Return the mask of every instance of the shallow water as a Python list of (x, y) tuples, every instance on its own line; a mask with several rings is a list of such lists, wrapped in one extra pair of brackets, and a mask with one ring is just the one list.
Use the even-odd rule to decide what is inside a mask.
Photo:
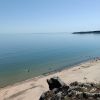
[(36, 34), (0, 34), (0, 85), (1, 87), (10, 84), (27, 79), (47, 72), (52, 71), (59, 69), (60, 69), (66, 66), (66, 67), (75, 63), (80, 62), (84, 60), (93, 58), (94, 57), (99, 57), (100, 55), (100, 35), (96, 34), (88, 34), (82, 35), (67, 33), (40, 33)]

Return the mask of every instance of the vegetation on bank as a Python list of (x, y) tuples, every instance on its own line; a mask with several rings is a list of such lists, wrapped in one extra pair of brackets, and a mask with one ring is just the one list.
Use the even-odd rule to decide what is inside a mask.
[(74, 32), (71, 34), (100, 34), (100, 31), (82, 31), (80, 32)]

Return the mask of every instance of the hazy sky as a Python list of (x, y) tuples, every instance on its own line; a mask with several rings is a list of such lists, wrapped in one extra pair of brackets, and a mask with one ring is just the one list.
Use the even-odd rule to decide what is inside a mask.
[(100, 28), (100, 0), (0, 0), (0, 33), (26, 33), (45, 32), (70, 32), (75, 31), (92, 30), (99, 30)]

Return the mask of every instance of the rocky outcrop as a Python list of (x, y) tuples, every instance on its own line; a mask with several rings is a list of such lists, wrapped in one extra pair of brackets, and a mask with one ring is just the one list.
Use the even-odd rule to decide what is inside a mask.
[(47, 82), (49, 86), (49, 89), (52, 90), (55, 88), (59, 88), (65, 85), (65, 83), (61, 81), (62, 80), (58, 77), (54, 77), (50, 79), (47, 79)]
[(42, 94), (39, 100), (100, 100), (100, 86), (99, 84), (89, 83), (81, 83), (76, 81), (76, 82), (71, 83), (68, 85), (61, 81), (62, 80), (58, 77), (54, 77), (52, 78), (47, 80), (47, 82), (49, 86), (49, 88), (50, 90)]

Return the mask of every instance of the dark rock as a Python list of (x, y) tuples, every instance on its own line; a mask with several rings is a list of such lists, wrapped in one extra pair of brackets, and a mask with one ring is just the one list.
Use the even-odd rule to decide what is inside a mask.
[(83, 92), (83, 98), (88, 99), (88, 95), (87, 94)]
[(77, 86), (78, 84), (78, 82), (76, 81), (69, 84), (72, 86)]
[(51, 91), (56, 94), (57, 93), (59, 92), (59, 89), (57, 88), (55, 88)]
[(40, 98), (39, 100), (48, 100), (48, 98), (51, 100), (51, 99), (54, 95), (55, 94), (51, 91), (46, 91), (48, 92), (43, 93)]
[(49, 86), (50, 91), (51, 90), (55, 88), (59, 88), (65, 85), (64, 82), (61, 81), (59, 77), (54, 77), (50, 79), (47, 79), (47, 82)]

